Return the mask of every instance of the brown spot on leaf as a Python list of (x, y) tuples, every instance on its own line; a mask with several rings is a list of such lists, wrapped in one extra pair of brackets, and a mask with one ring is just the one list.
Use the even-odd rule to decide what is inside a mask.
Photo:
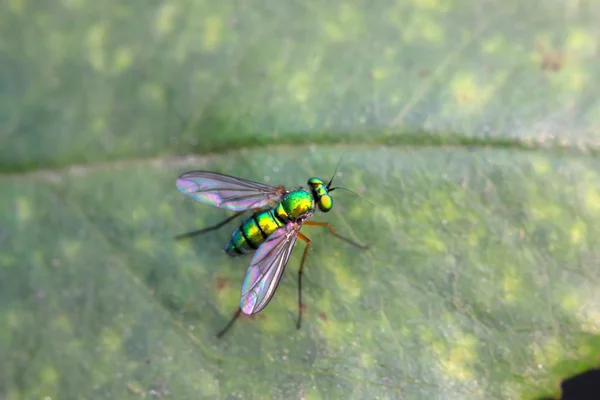
[(324, 321), (327, 321), (328, 319), (328, 317), (326, 313), (322, 312), (319, 313), (319, 318)]
[(564, 64), (564, 59), (563, 55), (557, 52), (547, 53), (543, 54), (541, 62), (540, 61), (540, 66), (542, 70), (555, 72), (561, 70)]
[(565, 56), (564, 52), (558, 49), (554, 49), (550, 48), (546, 45), (540, 44), (535, 45), (536, 50), (539, 54), (539, 65), (541, 70), (545, 71), (556, 72), (563, 68), (565, 63)]
[(218, 292), (219, 291), (220, 291), (227, 287), (228, 283), (228, 279), (224, 277), (220, 276), (217, 276), (215, 286)]
[(305, 304), (303, 303), (301, 303), (300, 306), (300, 312), (305, 313), (307, 310), (307, 308)]

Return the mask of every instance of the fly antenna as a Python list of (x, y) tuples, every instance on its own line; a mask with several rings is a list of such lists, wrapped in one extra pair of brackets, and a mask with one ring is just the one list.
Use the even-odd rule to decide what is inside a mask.
[(361, 200), (365, 201), (370, 204), (374, 206), (376, 205), (374, 204), (368, 200), (365, 199), (357, 193), (349, 189), (342, 187), (335, 187), (333, 188), (329, 188), (328, 190), (329, 192), (339, 189), (347, 191), (355, 195), (361, 199)]
[(334, 171), (334, 173), (331, 178), (329, 182), (327, 183), (326, 187), (329, 191), (334, 178), (336, 175), (338, 168), (343, 156), (346, 153), (342, 153)]

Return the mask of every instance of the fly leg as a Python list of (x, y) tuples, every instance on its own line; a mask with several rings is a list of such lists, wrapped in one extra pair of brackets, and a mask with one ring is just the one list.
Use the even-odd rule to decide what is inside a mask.
[(248, 210), (243, 210), (236, 213), (215, 225), (198, 230), (189, 232), (175, 236), (175, 240), (180, 240), (185, 238), (189, 238), (203, 234), (210, 231), (216, 230), (220, 228), (230, 222), (234, 219), (242, 214)]
[(300, 329), (301, 325), (302, 315), (302, 297), (301, 293), (302, 283), (302, 276), (303, 268), (309, 249), (311, 245), (311, 241), (308, 237), (301, 233), (298, 233), (298, 238), (304, 241), (306, 245), (301, 261), (300, 267), (298, 273), (298, 310), (297, 329)]
[(309, 226), (314, 226), (327, 227), (331, 233), (332, 234), (336, 237), (356, 247), (363, 249), (367, 249), (371, 246), (361, 244), (353, 241), (340, 235), (335, 231), (330, 223), (323, 222), (307, 221), (303, 224)]
[(241, 308), (238, 307), (238, 308), (231, 319), (222, 330), (217, 333), (217, 338), (220, 338), (230, 329), (241, 314)]

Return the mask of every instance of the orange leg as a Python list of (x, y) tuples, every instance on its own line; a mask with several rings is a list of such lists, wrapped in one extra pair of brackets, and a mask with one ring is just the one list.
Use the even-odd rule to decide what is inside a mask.
[(363, 249), (367, 249), (370, 247), (367, 245), (363, 245), (353, 241), (338, 234), (333, 228), (330, 223), (323, 222), (307, 221), (303, 224), (309, 226), (316, 226), (327, 227), (332, 234), (336, 237), (356, 247)]

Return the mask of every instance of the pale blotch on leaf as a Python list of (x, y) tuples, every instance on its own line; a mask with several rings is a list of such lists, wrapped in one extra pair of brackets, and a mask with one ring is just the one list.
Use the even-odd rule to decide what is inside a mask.
[(581, 305), (586, 303), (584, 302), (580, 294), (575, 292), (569, 291), (561, 296), (561, 300), (560, 302), (563, 310), (568, 311), (568, 314), (572, 314), (574, 310), (576, 312), (581, 309)]
[(552, 220), (559, 219), (564, 212), (563, 208), (555, 204), (548, 203), (544, 203), (540, 201), (536, 204), (531, 206), (530, 211), (532, 219), (537, 221), (548, 220)]
[(428, 9), (443, 11), (447, 10), (449, 6), (448, 1), (444, 0), (413, 0), (413, 4), (421, 8)]
[(472, 76), (463, 73), (459, 73), (452, 79), (450, 83), (452, 92), (457, 103), (462, 104), (471, 101), (475, 100), (477, 96), (477, 86)]
[(583, 222), (579, 221), (576, 222), (576, 223), (572, 225), (569, 231), (569, 235), (571, 244), (576, 245), (580, 245), (582, 240), (582, 238), (586, 236), (587, 227), (586, 226)]
[(538, 158), (536, 158), (531, 164), (536, 173), (541, 174), (545, 174), (549, 173), (551, 169), (550, 165), (546, 160)]
[(328, 38), (335, 41), (338, 41), (344, 38), (344, 32), (340, 25), (330, 21), (329, 21), (325, 23), (324, 31)]
[(523, 386), (520, 384), (518, 384), (505, 380), (502, 383), (501, 391), (504, 399), (514, 399), (523, 398)]
[(43, 389), (41, 388), (44, 391), (49, 391), (54, 392), (58, 383), (59, 375), (58, 371), (50, 365), (43, 366), (41, 373), (41, 382)]
[(507, 268), (503, 270), (503, 277), (502, 284), (504, 299), (505, 303), (514, 303), (518, 298), (522, 296), (523, 289), (518, 275), (511, 269)]
[(500, 52), (504, 50), (506, 46), (506, 40), (504, 36), (500, 35), (493, 35), (492, 37), (483, 41), (482, 45), (482, 49), (485, 53), (492, 54)]
[(438, 364), (440, 368), (440, 372), (450, 377), (454, 380), (459, 380), (465, 382), (474, 380), (473, 364), (477, 357), (477, 340), (475, 336), (455, 331), (449, 334), (448, 342), (444, 342), (438, 341), (433, 344), (432, 349), (437, 353), (435, 359), (439, 360)]
[(16, 312), (8, 311), (1, 315), (0, 316), (1, 320), (4, 321), (5, 325), (6, 326), (11, 329), (16, 331), (20, 324), (20, 319)]
[(378, 225), (381, 227), (382, 231), (396, 231), (398, 228), (398, 224), (400, 223), (398, 214), (390, 207), (375, 207), (372, 211), (372, 217), (376, 217)]
[(413, 13), (408, 23), (401, 32), (404, 40), (409, 43), (421, 41), (423, 40), (434, 43), (440, 43), (444, 37), (444, 33), (434, 16), (427, 12), (422, 11)]
[(386, 46), (383, 52), (384, 58), (385, 60), (395, 62), (397, 57), (398, 51), (396, 47), (392, 46)]
[(203, 48), (206, 50), (214, 50), (219, 44), (222, 37), (224, 24), (222, 18), (218, 16), (209, 16), (204, 19), (203, 29), (204, 28), (202, 40)]
[[(198, 260), (196, 255), (191, 241), (177, 241), (175, 248), (175, 254), (177, 258), (181, 260), (184, 259), (191, 259)], [(199, 261), (193, 261), (197, 264)]]
[(364, 25), (363, 17), (364, 11), (360, 10), (353, 6), (343, 1), (340, 6), (338, 13), (339, 19), (343, 26), (344, 35), (347, 39), (350, 36), (358, 36), (362, 32)]
[(412, 0), (413, 4), (421, 8), (425, 8), (434, 9), (438, 8), (440, 4), (438, 0)]
[(534, 362), (532, 363), (540, 365), (546, 368), (550, 366), (555, 365), (563, 360), (567, 351), (556, 337), (550, 336), (546, 337), (542, 336), (537, 336), (532, 344), (531, 344)]
[(417, 337), (418, 336), (423, 343), (433, 344), (431, 343), (433, 343), (436, 336), (434, 332), (430, 329), (425, 326), (427, 325), (421, 325), (417, 327), (418, 333)]
[(314, 386), (309, 388), (304, 389), (304, 392), (302, 398), (305, 400), (323, 400), (323, 398), (319, 391)]
[(577, 67), (572, 67), (565, 71), (565, 88), (571, 91), (578, 92), (583, 90), (588, 85), (587, 72), (584, 72), (581, 68)]
[(132, 219), (133, 222), (138, 223), (149, 219), (149, 215), (148, 211), (144, 208), (142, 207), (138, 207), (133, 210), (131, 215)]
[(288, 89), (290, 93), (294, 96), (297, 101), (301, 102), (305, 102), (309, 96), (309, 92), (308, 88), (311, 82), (310, 75), (303, 71), (299, 71), (290, 77), (288, 85)]
[(160, 247), (160, 243), (153, 239), (148, 236), (141, 236), (136, 238), (134, 243), (135, 249), (142, 252), (151, 254), (158, 248)]
[[(476, 248), (479, 246), (480, 239), (483, 237), (479, 231), (471, 231), (467, 236), (467, 243), (469, 247)], [(479, 225), (478, 228), (474, 228), (479, 230)]]
[(3, 267), (8, 269), (10, 267), (14, 266), (18, 264), (20, 265), (22, 261), (17, 261), (17, 259), (15, 255), (6, 253), (7, 252), (1, 253), (0, 251), (0, 263)]
[(583, 293), (575, 291), (571, 291), (562, 295), (560, 299), (562, 309), (569, 315), (575, 315), (581, 324), (581, 330), (584, 332), (596, 333), (600, 332), (600, 301), (599, 303), (600, 296), (596, 295), (587, 296)]
[[(280, 304), (276, 306), (274, 303), (277, 299), (277, 293), (269, 304), (268, 308), (265, 308), (259, 315), (266, 317), (253, 320), (249, 323), (257, 324), (257, 328), (270, 334), (274, 334), (286, 332), (291, 332), (295, 327), (294, 323), (287, 317), (288, 313), (284, 312)], [(296, 310), (296, 308), (290, 308), (290, 310)], [(279, 297), (281, 300), (281, 292)]]
[(570, 51), (578, 53), (585, 56), (595, 54), (598, 44), (596, 37), (587, 30), (580, 27), (572, 28), (568, 35), (567, 40), (567, 47)]
[(494, 88), (500, 85), (505, 76), (499, 75), (495, 80), (494, 84), (484, 85), (478, 85), (472, 75), (464, 73), (458, 73), (450, 80), (450, 88), (456, 102), (457, 103), (468, 111), (477, 111), (482, 109), (486, 104), (494, 92)]
[[(584, 315), (587, 317), (582, 322), (582, 330), (585, 332), (589, 332), (595, 334), (600, 333), (600, 309), (595, 309), (597, 310), (592, 310)], [(596, 301), (593, 306), (597, 308), (600, 302)]]
[(587, 190), (587, 191), (583, 197), (586, 204), (589, 210), (596, 213), (600, 212), (600, 195), (597, 188), (593, 187), (592, 187)]
[(16, 217), (19, 222), (26, 222), (30, 220), (32, 216), (32, 206), (30, 200), (24, 197), (18, 197), (15, 201)]
[(439, 238), (435, 234), (431, 233), (432, 234), (425, 235), (422, 239), (423, 244), (427, 246), (429, 249), (434, 251), (438, 253), (445, 253), (447, 252), (447, 248), (445, 242)]
[(23, 13), (27, 8), (27, 1), (23, 0), (8, 0), (8, 9), (11, 13), (19, 15)]
[[(327, 316), (327, 320), (325, 320), (318, 318), (319, 324), (325, 323), (329, 323), (333, 318), (335, 321), (335, 315), (333, 314), (332, 305), (334, 302), (331, 296), (331, 291), (326, 291), (321, 294), (310, 298), (310, 302), (316, 302), (310, 307), (318, 313), (322, 313)], [(304, 300), (305, 304), (308, 299)]]
[(52, 329), (56, 330), (60, 333), (66, 335), (64, 336), (69, 336), (73, 335), (74, 331), (72, 323), (70, 319), (66, 315), (62, 314), (53, 318), (51, 323)]
[(322, 336), (326, 339), (327, 345), (331, 348), (337, 348), (341, 346), (347, 346), (352, 340), (356, 340), (356, 336), (354, 327), (356, 322), (346, 322), (341, 320), (337, 320), (333, 323), (321, 324), (320, 327)]
[(81, 242), (77, 241), (69, 240), (61, 240), (60, 243), (60, 248), (67, 259), (74, 259), (78, 254), (81, 248)]
[(95, 134), (100, 134), (105, 132), (107, 128), (107, 122), (105, 118), (101, 117), (94, 117), (91, 123), (90, 131)]
[(80, 9), (85, 5), (86, 5), (86, 0), (61, 0), (61, 5), (65, 7), (67, 9), (71, 11), (74, 11)]
[(389, 75), (389, 71), (387, 69), (381, 68), (375, 68), (371, 70), (371, 75), (374, 80), (382, 80), (386, 79)]
[(219, 389), (220, 385), (218, 380), (214, 378), (214, 376), (208, 373), (204, 370), (194, 370), (194, 378), (198, 383), (202, 390), (203, 397), (222, 397)]
[(121, 335), (117, 332), (107, 329), (102, 332), (101, 338), (102, 348), (104, 353), (116, 353), (120, 351), (122, 344)]
[(165, 99), (163, 87), (153, 83), (146, 83), (141, 86), (140, 91), (140, 97), (143, 101), (148, 102), (154, 103), (156, 105), (161, 106), (165, 106)]
[(398, 332), (399, 336), (399, 337), (408, 338), (412, 338), (414, 334), (414, 330), (412, 328), (403, 325)]
[(172, 206), (168, 203), (164, 202), (160, 204), (158, 208), (158, 215), (167, 219), (171, 219), (172, 218), (174, 214), (174, 210)]
[(350, 274), (346, 268), (339, 264), (335, 264), (327, 263), (327, 265), (334, 265), (329, 269), (335, 276), (334, 281), (330, 284), (335, 284), (341, 298), (347, 299), (349, 301), (355, 301), (360, 295), (362, 286), (359, 279), (354, 275)]
[(131, 49), (126, 47), (119, 47), (116, 51), (114, 56), (113, 65), (113, 70), (118, 73), (123, 72), (130, 68), (133, 62), (133, 53)]
[[(221, 288), (217, 290), (215, 289), (214, 291), (216, 295), (217, 304), (225, 309), (225, 314), (228, 315), (233, 311), (235, 307), (239, 306), (239, 299), (241, 290), (241, 282), (229, 280), (229, 284), (225, 285)], [(210, 282), (214, 286), (214, 282)]]
[(167, 2), (158, 10), (155, 22), (155, 29), (157, 33), (161, 36), (165, 36), (172, 32), (175, 25), (175, 20), (180, 10), (173, 2)]
[(373, 357), (371, 353), (365, 353), (367, 352), (363, 353), (362, 353), (360, 357), (361, 361), (363, 367), (367, 369), (372, 369), (376, 368), (377, 364), (377, 360)]
[(105, 72), (106, 68), (106, 57), (104, 49), (106, 34), (107, 36), (107, 27), (105, 23), (98, 23), (93, 25), (88, 29), (86, 37), (88, 61), (97, 72)]

